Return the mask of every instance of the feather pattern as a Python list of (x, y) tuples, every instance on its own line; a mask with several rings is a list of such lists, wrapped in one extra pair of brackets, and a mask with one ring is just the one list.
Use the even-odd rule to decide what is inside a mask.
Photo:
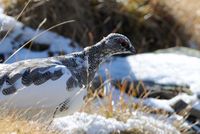
[[(87, 88), (90, 84), (93, 79), (99, 65), (102, 62), (108, 57), (115, 54), (122, 53), (132, 52), (134, 49), (129, 40), (124, 36), (120, 34), (110, 34), (100, 42), (91, 47), (85, 48), (83, 51), (61, 56), (46, 58), (26, 60), (17, 62), (10, 64), (0, 64), (0, 103), (8, 103), (12, 106), (22, 108), (53, 108), (57, 107), (60, 112), (67, 111), (73, 112), (80, 108), (84, 101), (84, 99), (87, 94)], [(125, 48), (119, 43), (118, 39), (122, 39), (127, 42), (131, 46)]]

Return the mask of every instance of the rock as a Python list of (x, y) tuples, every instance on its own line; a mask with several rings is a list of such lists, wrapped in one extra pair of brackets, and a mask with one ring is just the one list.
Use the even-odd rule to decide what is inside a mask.
[(192, 116), (199, 120), (200, 120), (200, 109), (194, 108), (192, 108), (190, 112), (190, 116)]
[(181, 100), (179, 100), (173, 105), (172, 106), (172, 107), (176, 113), (178, 113), (185, 109), (188, 105), (186, 102), (180, 99)]

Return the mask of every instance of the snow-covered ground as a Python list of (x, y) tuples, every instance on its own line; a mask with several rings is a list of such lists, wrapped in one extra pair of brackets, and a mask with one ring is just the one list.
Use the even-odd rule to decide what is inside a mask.
[[(106, 64), (102, 64), (99, 70), (99, 74), (103, 76), (104, 79), (106, 79), (106, 72), (109, 72), (111, 79), (116, 80), (121, 80), (125, 79), (130, 80), (135, 80), (152, 81), (156, 83), (162, 84), (166, 84), (185, 85), (189, 86), (190, 90), (192, 91), (193, 95), (181, 94), (177, 95), (176, 97), (169, 100), (163, 100), (152, 98), (142, 99), (146, 105), (163, 109), (172, 112), (173, 110), (171, 107), (174, 103), (181, 99), (185, 101), (189, 104), (193, 104), (200, 101), (197, 96), (200, 92), (200, 81), (199, 83), (200, 75), (200, 59), (195, 57), (180, 54), (164, 53), (157, 54), (153, 53), (147, 53), (145, 54), (140, 54), (133, 56), (114, 58), (111, 62)], [(113, 90), (113, 99), (117, 101), (120, 97), (120, 92), (117, 90)], [(141, 99), (134, 98), (133, 101), (136, 102), (141, 101)], [(130, 101), (130, 97), (125, 96), (125, 100)], [(108, 91), (114, 87), (107, 87)]]
[(108, 134), (114, 132), (135, 130), (139, 130), (143, 132), (145, 132), (159, 134), (163, 133), (164, 134), (177, 134), (181, 133), (175, 129), (167, 120), (160, 120), (143, 114), (139, 112), (132, 112), (132, 117), (127, 120), (126, 122), (118, 121), (116, 119), (110, 118), (106, 119), (105, 117), (98, 115), (94, 114), (78, 113), (73, 114), (73, 115), (55, 119), (53, 123), (54, 127), (55, 127), (63, 132), (70, 134), (84, 133), (91, 134)]
[[(3, 54), (5, 60), (13, 53), (24, 44), (30, 40), (34, 39), (33, 42), (29, 43), (30, 47), (34, 47), (39, 44), (41, 48), (42, 46), (44, 50), (38, 51), (32, 51), (28, 49), (24, 48), (23, 48), (17, 53), (9, 60), (8, 59), (7, 63), (11, 63), (17, 61), (25, 59), (38, 58), (43, 58), (54, 55), (57, 55), (62, 52), (66, 54), (71, 52), (80, 51), (81, 49), (78, 44), (73, 41), (70, 39), (59, 35), (53, 32), (48, 31), (44, 33), (44, 30), (38, 30), (40, 29), (35, 30), (29, 27), (25, 26), (20, 22), (17, 21), (12, 17), (0, 13), (0, 25), (1, 33), (5, 33), (9, 31), (9, 32), (8, 36), (0, 41), (0, 54)], [(30, 44), (33, 43), (32, 46)]]
[(107, 69), (111, 77), (111, 79), (116, 79), (141, 80), (152, 81), (156, 83), (163, 84), (188, 85), (193, 93), (200, 93), (200, 81), (199, 83), (200, 75), (200, 58), (193, 57), (179, 54), (165, 53), (156, 54), (154, 53), (148, 53), (144, 54), (140, 54), (133, 56), (124, 57), (118, 58), (113, 59), (110, 63), (102, 65), (99, 71), (100, 74), (103, 75), (103, 78), (106, 78), (106, 71)]

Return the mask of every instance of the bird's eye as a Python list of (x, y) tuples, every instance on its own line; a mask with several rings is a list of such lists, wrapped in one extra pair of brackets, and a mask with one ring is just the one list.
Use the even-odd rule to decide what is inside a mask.
[(122, 45), (121, 46), (125, 48), (129, 48), (129, 43), (126, 41), (122, 39), (118, 39), (118, 43)]
[(130, 47), (129, 46), (129, 44), (128, 43), (124, 41), (125, 42), (121, 42), (121, 45), (126, 48)]

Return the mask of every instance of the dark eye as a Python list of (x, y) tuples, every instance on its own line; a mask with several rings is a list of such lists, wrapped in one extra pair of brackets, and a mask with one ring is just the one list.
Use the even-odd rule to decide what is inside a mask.
[(121, 42), (121, 45), (126, 48), (129, 48), (129, 44), (128, 43), (124, 41), (125, 42)]
[(126, 40), (119, 38), (117, 40), (118, 44), (119, 44), (123, 47), (127, 49), (129, 49), (129, 47), (130, 47), (128, 42)]

